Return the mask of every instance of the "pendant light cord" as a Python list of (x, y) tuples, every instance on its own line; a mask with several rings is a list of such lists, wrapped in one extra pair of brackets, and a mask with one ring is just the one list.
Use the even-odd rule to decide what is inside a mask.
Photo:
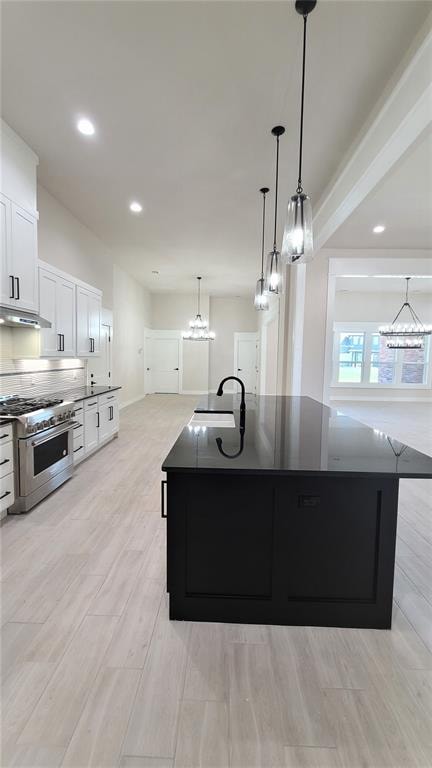
[(264, 276), (264, 259), (265, 237), (265, 217), (266, 197), (266, 193), (263, 193), (263, 208), (262, 231), (262, 248), (261, 271), (261, 280), (263, 280)]
[(300, 131), (299, 154), (299, 164), (298, 179), (297, 194), (302, 194), (303, 190), (302, 185), (302, 160), (303, 138), (303, 128), (304, 106), (305, 76), (306, 48), (307, 14), (303, 16), (304, 25), (303, 46), (302, 75), (301, 100)]
[(276, 163), (275, 186), (275, 205), (274, 228), (274, 235), (273, 250), (276, 251), (277, 219), (278, 197), (278, 177), (279, 169), (278, 171), (279, 165), (279, 134), (276, 137), (277, 142), (276, 157)]

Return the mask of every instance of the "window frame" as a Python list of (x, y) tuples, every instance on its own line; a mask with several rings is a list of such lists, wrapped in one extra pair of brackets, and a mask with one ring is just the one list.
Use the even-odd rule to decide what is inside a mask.
[[(420, 384), (414, 383), (403, 383), (401, 379), (403, 362), (401, 351), (396, 350), (395, 369), (394, 381), (390, 383), (370, 382), (372, 347), (372, 338), (374, 334), (379, 333), (379, 327), (382, 323), (366, 322), (335, 322), (333, 326), (333, 346), (331, 387), (346, 389), (384, 389), (429, 389), (431, 385), (431, 375), (432, 371), (431, 358), (431, 336), (425, 337), (425, 361), (426, 373), (424, 382)], [(338, 382), (340, 344), (339, 343), (339, 334), (345, 332), (351, 334), (364, 333), (364, 356), (362, 368), (361, 382)]]

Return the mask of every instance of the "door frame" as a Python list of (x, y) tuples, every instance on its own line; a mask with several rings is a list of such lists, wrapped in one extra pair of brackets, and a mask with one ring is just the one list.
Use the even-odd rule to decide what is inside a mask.
[[(234, 375), (237, 376), (238, 360), (238, 345), (239, 341), (255, 341), (256, 345), (256, 361), (255, 369), (256, 367), (255, 384), (255, 394), (258, 393), (259, 369), (259, 335), (258, 330), (254, 332), (234, 332)], [(240, 391), (240, 386), (235, 382), (233, 391), (239, 393)]]
[(178, 330), (159, 330), (144, 328), (144, 388), (145, 394), (153, 394), (154, 390), (152, 385), (151, 366), (147, 365), (149, 361), (151, 365), (151, 345), (155, 339), (173, 339), (178, 340), (179, 370), (179, 379), (178, 394), (183, 394), (183, 355), (182, 332)]

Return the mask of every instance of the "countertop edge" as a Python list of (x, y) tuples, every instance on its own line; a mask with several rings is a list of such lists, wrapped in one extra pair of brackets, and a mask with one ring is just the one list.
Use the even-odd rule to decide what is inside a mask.
[(365, 471), (341, 470), (336, 471), (291, 469), (293, 470), (241, 468), (232, 469), (222, 468), (213, 468), (205, 467), (201, 468), (189, 467), (168, 467), (162, 465), (161, 470), (166, 473), (187, 474), (222, 474), (231, 476), (234, 475), (254, 475), (286, 477), (291, 476), (314, 476), (340, 478), (345, 477), (359, 479), (371, 479), (375, 478), (392, 480), (407, 479), (432, 479), (432, 474), (416, 473), (369, 472)]

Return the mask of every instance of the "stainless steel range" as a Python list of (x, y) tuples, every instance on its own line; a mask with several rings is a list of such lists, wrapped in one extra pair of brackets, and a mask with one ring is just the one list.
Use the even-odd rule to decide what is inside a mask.
[(8, 511), (15, 514), (27, 511), (73, 475), (73, 429), (74, 403), (60, 399), (46, 397), (36, 398), (24, 398), (11, 396), (0, 398), (0, 419), (14, 419), (15, 498), (15, 502)]

